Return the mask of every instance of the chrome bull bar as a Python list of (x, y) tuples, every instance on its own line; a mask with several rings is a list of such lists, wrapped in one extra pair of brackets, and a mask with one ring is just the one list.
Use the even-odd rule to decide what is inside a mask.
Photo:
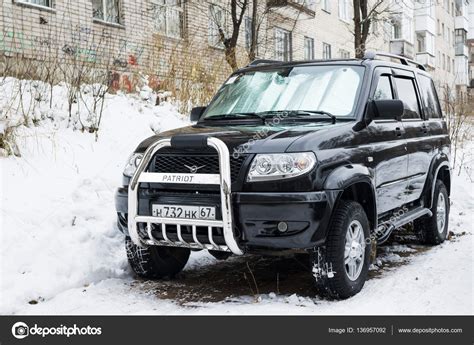
[[(225, 251), (238, 255), (244, 254), (234, 237), (233, 226), (231, 191), (231, 174), (229, 150), (223, 141), (212, 137), (207, 137), (207, 146), (213, 147), (217, 151), (219, 159), (219, 174), (180, 174), (181, 180), (168, 179), (171, 174), (144, 172), (157, 152), (164, 147), (172, 147), (171, 139), (161, 139), (150, 146), (145, 152), (143, 157), (130, 181), (128, 195), (128, 226), (129, 234), (134, 244), (141, 247), (152, 245), (157, 245), (198, 249), (207, 249)], [(221, 205), (222, 220), (182, 219), (138, 215), (138, 191), (140, 183), (184, 183), (220, 185)], [(199, 243), (197, 235), (197, 227), (207, 227), (209, 244)], [(212, 228), (222, 228), (225, 245), (217, 245), (213, 239)], [(182, 226), (191, 226), (193, 242), (185, 242), (182, 236)], [(176, 226), (178, 241), (171, 241), (167, 235), (166, 225), (172, 225)], [(152, 236), (152, 224), (160, 224), (163, 240), (158, 240)], [(138, 223), (146, 224), (148, 239), (143, 239), (140, 235), (138, 229)]]

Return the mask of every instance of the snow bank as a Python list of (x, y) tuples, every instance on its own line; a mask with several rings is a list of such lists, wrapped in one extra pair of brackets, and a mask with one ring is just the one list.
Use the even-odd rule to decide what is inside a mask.
[[(121, 183), (122, 170), (127, 158), (141, 140), (154, 134), (152, 130), (159, 131), (188, 125), (187, 120), (179, 114), (173, 105), (166, 103), (156, 107), (151, 99), (146, 101), (131, 95), (107, 95), (104, 114), (97, 141), (95, 135), (74, 130), (74, 125), (68, 125), (66, 90), (65, 85), (54, 87), (54, 106), (51, 111), (45, 101), (37, 107), (37, 115), (41, 122), (39, 126), (17, 128), (17, 141), (22, 157), (12, 157), (0, 159), (1, 183), (0, 284), (0, 313), (15, 312), (30, 301), (46, 300), (65, 290), (84, 286), (110, 278), (131, 276), (126, 263), (123, 247), (123, 239), (115, 227), (115, 215), (113, 197), (115, 188)], [(12, 94), (13, 80), (8, 80), (0, 91), (0, 105), (5, 106), (8, 96)]]

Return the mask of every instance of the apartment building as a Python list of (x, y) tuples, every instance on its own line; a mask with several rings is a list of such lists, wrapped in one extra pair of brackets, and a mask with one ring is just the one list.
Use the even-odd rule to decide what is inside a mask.
[[(130, 91), (134, 90), (134, 85), (141, 74), (149, 75), (156, 84), (171, 74), (176, 77), (215, 78), (218, 84), (229, 74), (230, 70), (225, 60), (217, 26), (217, 22), (226, 27), (228, 19), (225, 14), (228, 4), (226, 0), (210, 3), (202, 1), (157, 0), (4, 0), (0, 6), (0, 57), (35, 60), (42, 64), (46, 63), (81, 67), (85, 65), (112, 72), (112, 82)], [(245, 46), (245, 35), (241, 34), (238, 46)]]
[[(469, 26), (473, 19), (468, 16), (474, 17), (474, 1), (464, 0), (406, 0), (402, 1), (388, 1), (378, 9), (382, 14), (373, 22), (366, 49), (382, 50), (417, 60), (432, 72), (438, 85), (448, 85), (453, 89), (465, 91), (470, 82), (469, 52), (467, 38), (472, 30)], [(322, 0), (303, 2), (310, 11), (294, 12), (299, 7), (290, 1), (274, 1), (278, 8), (277, 14), (269, 21), (275, 25), (269, 27), (275, 31), (276, 42), (286, 42), (279, 47), (276, 43), (275, 55), (266, 57), (280, 59), (345, 58), (354, 56), (353, 17), (352, 0)]]
[[(131, 87), (130, 78), (140, 72), (154, 77), (158, 82), (169, 75), (178, 76), (185, 69), (197, 78), (215, 78), (217, 83), (221, 82), (230, 71), (220, 38), (222, 30), (226, 37), (231, 36), (230, 0), (198, 1), (194, 0), (4, 0), (0, 10), (0, 52), (9, 57), (21, 56), (42, 61), (85, 61), (112, 72), (115, 78)], [(416, 59), (432, 71), (439, 85), (448, 84), (465, 90), (473, 78), (469, 63), (468, 39), (473, 39), (474, 0), (387, 0), (379, 10), (383, 13), (373, 20), (367, 43), (367, 49), (382, 50)], [(257, 12), (258, 29), (257, 56), (286, 61), (354, 57), (353, 15), (352, 0), (260, 0)], [(252, 31), (252, 0), (242, 22), (237, 48), (239, 66), (247, 63)]]
[(467, 41), (467, 37), (469, 30), (469, 9), (473, 4), (466, 0), (428, 0), (426, 1), (408, 1), (398, 2), (399, 15), (392, 22), (394, 30), (390, 45), (391, 52), (413, 58), (424, 64), (427, 69), (433, 72), (438, 85), (448, 85), (461, 91), (465, 91), (469, 83), (468, 79), (469, 71)]
[(468, 11), (469, 25), (469, 30), (467, 34), (467, 40), (469, 51), (469, 86), (473, 91), (474, 89), (474, 1), (471, 1)]
[(469, 103), (470, 113), (474, 116), (474, 1), (471, 1), (468, 10), (469, 26), (469, 30), (467, 34), (467, 40), (469, 56), (468, 81), (469, 82), (468, 89)]

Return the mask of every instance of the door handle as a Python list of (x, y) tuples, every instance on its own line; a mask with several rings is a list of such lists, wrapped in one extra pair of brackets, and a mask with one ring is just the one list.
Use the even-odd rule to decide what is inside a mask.
[(401, 137), (402, 135), (402, 131), (400, 127), (396, 127), (395, 129), (395, 133), (397, 137)]
[(421, 132), (425, 134), (429, 133), (428, 132), (428, 129), (425, 123), (423, 123), (420, 129)]

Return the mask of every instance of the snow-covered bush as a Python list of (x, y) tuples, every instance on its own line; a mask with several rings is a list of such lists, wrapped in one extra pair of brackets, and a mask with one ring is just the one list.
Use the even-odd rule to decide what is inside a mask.
[[(123, 93), (112, 94), (108, 85), (100, 83), (73, 85), (65, 82), (52, 86), (46, 82), (35, 80), (22, 80), (10, 77), (6, 77), (0, 80), (0, 149), (3, 156), (12, 154), (21, 155), (15, 140), (18, 127), (29, 127), (42, 126), (46, 123), (52, 123), (55, 128), (65, 127), (77, 131), (94, 134), (97, 139), (105, 110), (113, 108), (117, 98), (123, 96)], [(147, 85), (147, 80), (145, 76), (142, 86), (136, 94), (130, 94), (125, 97), (136, 104), (135, 113), (143, 113), (143, 107), (154, 108), (158, 94)], [(150, 125), (156, 130), (158, 126)], [(169, 99), (169, 92), (161, 92), (167, 94)]]

